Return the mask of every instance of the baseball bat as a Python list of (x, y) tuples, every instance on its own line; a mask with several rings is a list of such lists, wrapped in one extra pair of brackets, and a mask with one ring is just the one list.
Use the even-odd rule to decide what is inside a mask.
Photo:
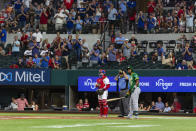
[(108, 99), (107, 102), (110, 102), (118, 100), (125, 98), (126, 97), (119, 97), (121, 98), (116, 98)]

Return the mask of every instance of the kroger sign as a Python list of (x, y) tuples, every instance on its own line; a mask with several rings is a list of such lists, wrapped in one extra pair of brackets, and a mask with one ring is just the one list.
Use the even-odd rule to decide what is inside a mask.
[(27, 69), (21, 70), (4, 69), (0, 69), (0, 84), (5, 85), (49, 85), (50, 83), (50, 71), (48, 70)]
[[(196, 77), (140, 77), (140, 82), (139, 84), (142, 91), (143, 92), (196, 92)], [(78, 91), (95, 91), (96, 89), (95, 85), (96, 83), (96, 79), (99, 77), (92, 77), (88, 76), (90, 77), (79, 77), (78, 80)], [(117, 90), (116, 86), (116, 82), (114, 79), (114, 77), (109, 77), (111, 86), (110, 85), (109, 91), (116, 92)]]

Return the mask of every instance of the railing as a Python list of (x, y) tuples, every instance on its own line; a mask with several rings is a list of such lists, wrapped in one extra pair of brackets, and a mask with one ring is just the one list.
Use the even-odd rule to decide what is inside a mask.
[(108, 30), (109, 26), (109, 22), (108, 21), (104, 21), (105, 24), (104, 29), (101, 35), (100, 39), (102, 46), (103, 44), (103, 48), (104, 52), (106, 48), (105, 45), (105, 43), (106, 39), (105, 41), (106, 37), (105, 39), (106, 33)]

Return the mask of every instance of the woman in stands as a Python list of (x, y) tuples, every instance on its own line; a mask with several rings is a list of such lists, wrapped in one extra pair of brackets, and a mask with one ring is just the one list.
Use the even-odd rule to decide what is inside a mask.
[(76, 109), (77, 107), (78, 111), (82, 111), (83, 107), (84, 109), (83, 100), (81, 99), (79, 99), (79, 101), (77, 105), (76, 104)]
[(86, 97), (83, 107), (85, 111), (86, 109), (86, 111), (90, 109), (90, 106), (87, 98)]

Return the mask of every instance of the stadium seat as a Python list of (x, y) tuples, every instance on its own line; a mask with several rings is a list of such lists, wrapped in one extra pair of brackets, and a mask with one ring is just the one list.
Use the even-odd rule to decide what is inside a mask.
[(176, 46), (176, 41), (174, 40), (170, 40), (166, 46), (166, 51), (168, 52), (172, 51), (173, 53)]
[(157, 43), (155, 42), (149, 42), (149, 48), (153, 49), (154, 51), (157, 47)]
[(138, 44), (138, 52), (142, 51), (145, 52), (147, 51), (148, 41), (142, 41), (140, 42), (142, 43)]

